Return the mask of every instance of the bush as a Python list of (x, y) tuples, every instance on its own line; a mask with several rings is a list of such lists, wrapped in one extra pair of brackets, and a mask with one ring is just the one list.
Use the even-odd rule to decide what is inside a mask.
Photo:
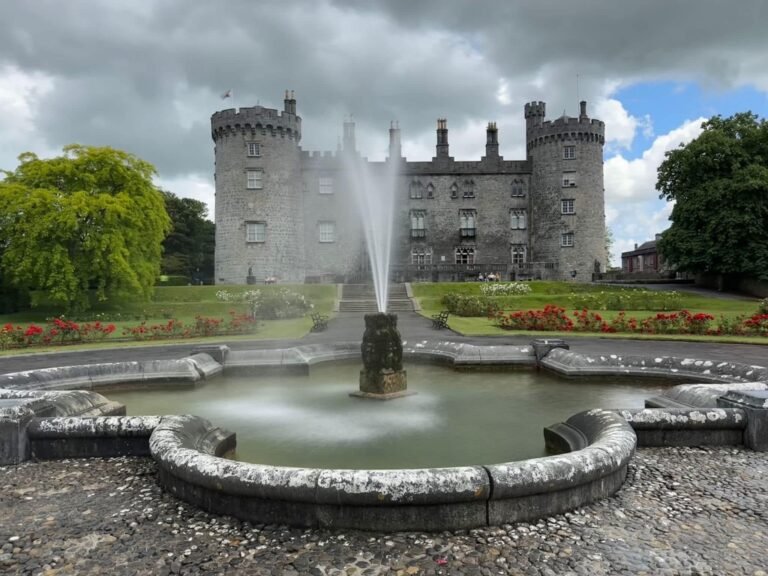
[(500, 311), (500, 306), (494, 298), (483, 296), (466, 296), (452, 293), (444, 295), (441, 301), (442, 305), (451, 313), (457, 316), (470, 317), (485, 317), (493, 315)]
[(759, 301), (758, 305), (757, 314), (768, 314), (768, 297), (766, 297)]
[(302, 317), (314, 307), (302, 294), (286, 288), (282, 288), (276, 291), (271, 291), (263, 294), (260, 306), (258, 310), (259, 317), (263, 319), (284, 319)]
[(88, 323), (79, 323), (61, 318), (48, 319), (45, 326), (39, 326), (33, 323), (25, 327), (8, 323), (0, 329), (0, 349), (8, 349), (14, 347), (26, 347), (40, 345), (91, 342), (103, 339), (114, 332), (115, 328), (114, 324), (104, 324), (100, 322)]
[(569, 301), (574, 307), (595, 310), (658, 310), (665, 311), (679, 309), (682, 302), (680, 293), (673, 291), (660, 291), (625, 289), (608, 291), (590, 292), (573, 294), (568, 297)]
[(503, 329), (511, 330), (564, 331), (571, 331), (573, 328), (573, 321), (565, 314), (565, 309), (554, 305), (546, 305), (543, 310), (532, 310), (511, 312), (506, 314), (500, 311), (496, 312), (494, 316), (496, 325)]
[(531, 291), (530, 285), (522, 282), (511, 282), (509, 283), (487, 283), (481, 284), (480, 289), (481, 293), (486, 296), (522, 295), (530, 293)]

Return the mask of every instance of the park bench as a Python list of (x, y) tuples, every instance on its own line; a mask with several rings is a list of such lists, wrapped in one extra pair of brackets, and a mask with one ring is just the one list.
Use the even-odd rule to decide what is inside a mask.
[(447, 327), (447, 323), (449, 315), (449, 311), (445, 310), (439, 313), (432, 316), (432, 328), (437, 329), (442, 329)]
[(328, 316), (317, 313), (312, 313), (311, 318), (313, 322), (313, 325), (311, 329), (312, 332), (318, 332), (327, 329)]

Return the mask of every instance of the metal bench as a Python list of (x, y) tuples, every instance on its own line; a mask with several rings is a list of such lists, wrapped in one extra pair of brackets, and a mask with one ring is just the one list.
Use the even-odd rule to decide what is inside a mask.
[(318, 332), (327, 329), (328, 316), (317, 313), (312, 313), (311, 318), (313, 322), (313, 325), (311, 329), (312, 332)]
[(447, 327), (447, 323), (449, 315), (449, 311), (445, 310), (439, 313), (432, 316), (432, 329), (442, 329)]

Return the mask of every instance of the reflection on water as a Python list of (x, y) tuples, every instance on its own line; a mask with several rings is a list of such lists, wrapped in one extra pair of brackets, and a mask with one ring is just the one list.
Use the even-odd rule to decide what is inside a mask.
[(564, 420), (578, 411), (596, 407), (615, 408), (643, 407), (644, 398), (659, 393), (663, 387), (659, 382), (621, 379), (596, 381), (564, 380), (532, 370), (505, 372), (457, 372), (445, 367), (419, 364), (407, 366), (409, 387), (416, 395), (385, 402), (350, 397), (348, 393), (357, 389), (359, 364), (327, 365), (313, 367), (310, 376), (224, 377), (192, 390), (142, 390), (108, 393), (110, 398), (126, 404), (129, 414), (195, 413), (237, 433), (237, 458), (245, 461), (291, 466), (349, 468), (403, 468), (452, 466), (500, 462), (544, 455), (542, 427)]

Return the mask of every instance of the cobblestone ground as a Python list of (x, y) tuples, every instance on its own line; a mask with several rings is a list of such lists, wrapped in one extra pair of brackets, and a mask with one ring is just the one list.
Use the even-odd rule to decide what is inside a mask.
[(339, 532), (256, 525), (203, 513), (160, 491), (152, 460), (131, 458), (55, 461), (0, 468), (0, 574), (153, 574), (240, 573), (258, 575), (317, 575), (514, 574), (537, 575), (570, 574), (596, 576), (606, 574), (693, 575), (766, 574), (768, 563), (768, 455), (732, 448), (704, 449), (670, 448), (639, 450), (630, 467), (628, 481), (614, 498), (536, 523), (440, 534)]

